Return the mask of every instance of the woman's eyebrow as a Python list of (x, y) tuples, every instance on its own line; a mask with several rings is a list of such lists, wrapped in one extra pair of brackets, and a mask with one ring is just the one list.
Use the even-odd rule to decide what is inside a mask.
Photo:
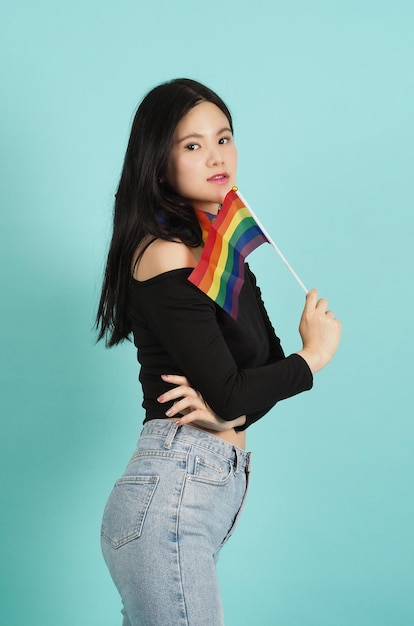
[(176, 143), (180, 143), (190, 139), (196, 138), (194, 139), (199, 139), (203, 137), (204, 136), (198, 133), (191, 133), (187, 135), (179, 139), (178, 138)]
[[(190, 133), (187, 135), (178, 139), (177, 139), (176, 143), (178, 144), (188, 140), (191, 139), (199, 139), (203, 137), (203, 135), (199, 133)], [(217, 131), (216, 135), (218, 136), (224, 132), (228, 132), (232, 133), (231, 128), (229, 127), (223, 127), (223, 128), (218, 131)]]
[(229, 126), (225, 126), (227, 127), (224, 127), (218, 131), (217, 135), (219, 135), (225, 132), (229, 132), (232, 133), (232, 131), (230, 127)]

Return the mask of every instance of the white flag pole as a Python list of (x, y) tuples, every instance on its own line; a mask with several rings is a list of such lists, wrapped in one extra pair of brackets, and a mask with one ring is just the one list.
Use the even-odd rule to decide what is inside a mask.
[(308, 293), (308, 289), (306, 288), (304, 284), (296, 273), (291, 266), (276, 244), (270, 236), (266, 230), (249, 205), (243, 197), (238, 190), (239, 189), (234, 185), (233, 189), (236, 193), (244, 205), (250, 212), (265, 236), (270, 244), (272, 245), (281, 259), (285, 264), (293, 276), (306, 294)]

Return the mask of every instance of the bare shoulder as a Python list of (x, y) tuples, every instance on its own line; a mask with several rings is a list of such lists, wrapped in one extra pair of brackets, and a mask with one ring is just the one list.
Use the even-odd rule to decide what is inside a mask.
[[(168, 241), (160, 239), (155, 239), (144, 251), (139, 261), (135, 266), (133, 273), (134, 278), (140, 281), (144, 281), (166, 272), (177, 269), (195, 267), (196, 263), (196, 252), (191, 249), (181, 242), (177, 241)], [(139, 248), (136, 253), (135, 258), (139, 253)]]

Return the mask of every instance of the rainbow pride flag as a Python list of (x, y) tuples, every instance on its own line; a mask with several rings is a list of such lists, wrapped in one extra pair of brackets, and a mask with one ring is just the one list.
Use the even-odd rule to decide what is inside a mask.
[(233, 187), (231, 191), (225, 197), (222, 207), (216, 217), (199, 210), (195, 210), (203, 232), (204, 249), (197, 265), (190, 275), (189, 280), (213, 300), (236, 320), (238, 315), (238, 299), (244, 280), (244, 259), (255, 249), (264, 242), (269, 242), (269, 238), (245, 202), (237, 193), (237, 187)]

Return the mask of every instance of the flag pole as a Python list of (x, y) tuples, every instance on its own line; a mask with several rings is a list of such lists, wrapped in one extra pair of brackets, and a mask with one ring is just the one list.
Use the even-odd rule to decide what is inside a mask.
[(308, 293), (308, 289), (306, 288), (304, 284), (294, 270), (269, 234), (244, 198), (240, 193), (237, 186), (233, 186), (233, 190), (238, 196), (244, 205), (250, 212), (265, 236), (268, 241), (276, 251), (279, 256), (298, 283), (306, 294)]

